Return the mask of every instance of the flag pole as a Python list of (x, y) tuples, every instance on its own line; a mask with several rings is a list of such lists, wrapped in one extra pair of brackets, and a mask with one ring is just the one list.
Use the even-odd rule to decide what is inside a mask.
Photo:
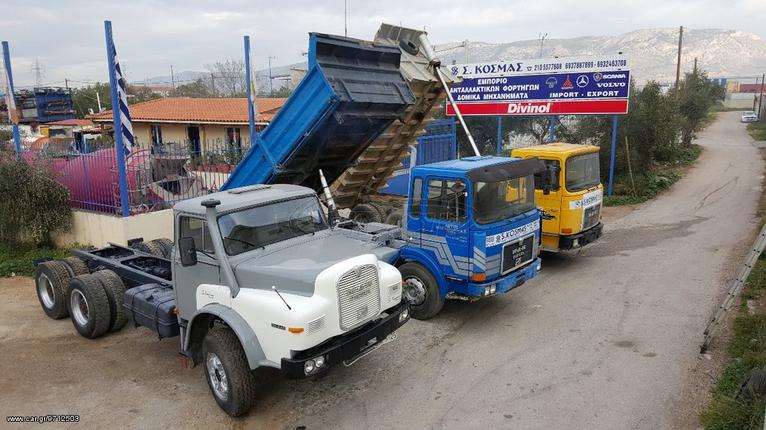
[(244, 47), (246, 74), (247, 95), (248, 107), (248, 118), (249, 126), (250, 146), (252, 148), (257, 140), (257, 134), (255, 126), (255, 116), (254, 95), (252, 90), (250, 60), (250, 39), (248, 35), (244, 35)]
[(12, 106), (15, 111), (15, 102), (13, 102), (15, 96), (11, 66), (10, 58), (9, 45), (7, 41), (2, 41), (3, 57), (5, 70), (7, 77), (8, 87), (7, 89), (9, 93), (7, 96), (12, 102), (8, 104), (9, 119), (11, 120), (12, 124), (13, 137), (17, 156), (20, 159), (22, 155), (21, 150), (20, 136), (18, 122), (17, 112), (11, 112)]
[(111, 21), (104, 21), (106, 47), (111, 93), (115, 146), (120, 187), (121, 213), (123, 217), (128, 217), (130, 212), (127, 188), (125, 157), (125, 148), (123, 140), (123, 133), (121, 119), (120, 101), (118, 96), (117, 83), (115, 69), (115, 56), (113, 39)]

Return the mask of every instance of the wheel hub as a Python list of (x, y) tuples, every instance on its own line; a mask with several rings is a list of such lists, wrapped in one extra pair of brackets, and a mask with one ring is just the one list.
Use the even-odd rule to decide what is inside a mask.
[(46, 308), (51, 309), (54, 305), (54, 296), (52, 284), (49, 278), (45, 274), (41, 274), (38, 279), (37, 286), (39, 295), (42, 300), (43, 304)]
[(217, 355), (213, 353), (207, 353), (206, 365), (213, 393), (221, 400), (225, 401), (227, 399), (229, 390), (227, 377), (222, 363)]
[(89, 320), (89, 308), (87, 300), (83, 294), (79, 289), (73, 289), (71, 293), (70, 302), (70, 308), (73, 316), (76, 322), (79, 326), (86, 326)]
[(409, 277), (404, 280), (403, 293), (405, 300), (412, 306), (418, 306), (425, 302), (427, 292), (424, 282), (416, 277)]

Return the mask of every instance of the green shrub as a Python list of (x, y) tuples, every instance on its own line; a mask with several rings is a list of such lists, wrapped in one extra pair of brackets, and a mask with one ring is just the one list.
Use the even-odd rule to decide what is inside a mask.
[(50, 233), (67, 229), (71, 222), (71, 211), (69, 203), (69, 191), (53, 179), (52, 172), (43, 168), (30, 165), (23, 161), (17, 161), (14, 154), (4, 153), (0, 154), (0, 194), (3, 202), (0, 206), (0, 243), (13, 243), (28, 242), (36, 244), (50, 243)]
[(56, 249), (51, 247), (25, 244), (12, 246), (6, 245), (0, 245), (0, 277), (6, 277), (14, 275), (19, 276), (32, 276), (35, 271), (34, 260), (45, 259), (60, 259), (69, 255), (69, 248), (65, 249)]

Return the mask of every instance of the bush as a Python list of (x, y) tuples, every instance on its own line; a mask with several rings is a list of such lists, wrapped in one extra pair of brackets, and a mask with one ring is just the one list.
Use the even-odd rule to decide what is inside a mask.
[(51, 232), (64, 230), (71, 225), (71, 213), (68, 190), (56, 181), (49, 170), (30, 165), (23, 161), (17, 161), (14, 154), (2, 153), (0, 157), (0, 192), (3, 202), (0, 206), (0, 242), (9, 243), (30, 242), (36, 244), (49, 243)]
[(19, 276), (33, 276), (36, 268), (34, 264), (36, 260), (47, 259), (61, 259), (69, 256), (69, 248), (65, 249), (56, 249), (51, 247), (26, 244), (12, 246), (0, 245), (0, 277)]

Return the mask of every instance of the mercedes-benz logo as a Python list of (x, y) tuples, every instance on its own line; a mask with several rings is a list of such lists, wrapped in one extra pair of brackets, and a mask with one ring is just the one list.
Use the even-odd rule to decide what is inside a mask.
[(585, 87), (589, 84), (589, 80), (587, 76), (585, 75), (579, 75), (576, 81), (577, 86), (581, 88)]

